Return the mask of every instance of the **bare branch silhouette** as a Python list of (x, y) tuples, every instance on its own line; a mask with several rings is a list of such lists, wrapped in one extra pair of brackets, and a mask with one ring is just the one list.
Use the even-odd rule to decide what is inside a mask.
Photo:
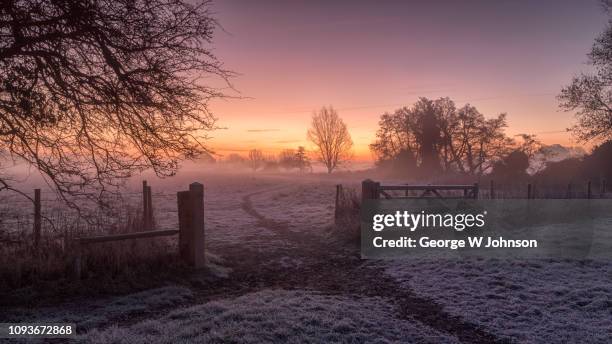
[(353, 143), (345, 123), (341, 119), (332, 107), (323, 107), (319, 112), (314, 114), (312, 118), (311, 127), (307, 133), (308, 139), (316, 146), (317, 150), (318, 159), (326, 166), (328, 173), (332, 173), (338, 166), (346, 162), (352, 158), (351, 150)]
[(23, 160), (37, 168), (62, 197), (77, 195), (94, 196), (98, 199), (119, 185), (123, 179), (150, 167), (160, 176), (173, 175), (183, 159), (193, 158), (209, 150), (203, 145), (207, 132), (215, 128), (215, 119), (206, 105), (211, 98), (224, 96), (221, 92), (200, 82), (202, 77), (215, 76), (226, 82), (232, 73), (225, 70), (208, 48), (216, 24), (208, 9), (208, 1), (196, 4), (180, 0), (133, 1), (129, 0), (67, 1), (34, 0), (30, 1), (4, 1), (0, 7), (0, 144), (0, 150), (14, 159)]

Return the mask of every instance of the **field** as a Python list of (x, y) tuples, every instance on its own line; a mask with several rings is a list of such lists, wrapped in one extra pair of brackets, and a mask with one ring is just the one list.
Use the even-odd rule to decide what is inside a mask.
[(339, 178), (322, 178), (306, 175), (216, 174), (191, 171), (175, 179), (152, 181), (157, 228), (174, 228), (177, 224), (175, 191), (186, 189), (188, 182), (201, 181), (205, 186), (205, 222), (209, 267), (204, 271), (182, 276), (140, 291), (101, 296), (80, 296), (34, 301), (29, 306), (11, 305), (2, 308), (0, 322), (70, 322), (78, 324), (79, 341), (86, 343), (171, 343), (191, 341), (206, 342), (389, 342), (434, 343), (474, 342), (481, 343), (504, 342), (539, 343), (545, 342), (606, 343), (612, 335), (612, 263), (608, 261), (538, 260), (521, 261), (493, 259), (384, 261), (361, 260), (356, 242), (346, 239), (333, 224), (335, 183), (356, 188), (361, 179), (350, 175)]

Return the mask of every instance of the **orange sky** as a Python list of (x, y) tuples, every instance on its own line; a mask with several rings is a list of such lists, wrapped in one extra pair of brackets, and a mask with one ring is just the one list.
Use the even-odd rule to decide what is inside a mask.
[(379, 116), (386, 111), (390, 112), (404, 105), (409, 106), (420, 96), (435, 98), (448, 95), (460, 106), (469, 101), (488, 117), (506, 111), (509, 122), (508, 134), (536, 133), (543, 142), (576, 145), (563, 130), (572, 123), (572, 114), (560, 112), (555, 96), (574, 74), (586, 70), (586, 54), (597, 34), (603, 30), (607, 20), (596, 1), (526, 1), (506, 2), (469, 0), (464, 2), (440, 1), (434, 3), (387, 1), (378, 2), (346, 1), (328, 2), (238, 1), (227, 0), (214, 5), (214, 11), (225, 31), (217, 32), (213, 50), (227, 67), (241, 74), (232, 81), (243, 99), (218, 100), (212, 103), (212, 109), (224, 129), (212, 133), (211, 148), (222, 154), (243, 153), (255, 147), (270, 153), (300, 145), (309, 146), (305, 136), (312, 111), (325, 105), (333, 105), (347, 124), (354, 140), (356, 157), (361, 160), (371, 159), (368, 144), (373, 141)]

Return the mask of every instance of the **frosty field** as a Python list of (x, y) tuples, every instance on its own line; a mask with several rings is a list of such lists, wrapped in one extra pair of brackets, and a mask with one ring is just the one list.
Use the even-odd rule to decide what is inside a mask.
[(184, 281), (129, 294), (95, 298), (80, 298), (25, 307), (2, 307), (0, 322), (75, 322), (79, 333), (78, 341), (86, 343), (179, 343), (194, 339), (203, 342), (329, 342), (488, 343), (495, 342), (540, 343), (544, 342), (607, 343), (612, 336), (612, 263), (608, 261), (537, 260), (521, 261), (473, 259), (461, 260), (376, 261), (360, 259), (358, 245), (337, 237), (333, 224), (335, 183), (356, 188), (361, 179), (350, 177), (337, 179), (295, 175), (232, 174), (224, 175), (187, 172), (177, 180), (151, 181), (158, 228), (176, 227), (176, 191), (184, 189), (191, 180), (205, 184), (205, 226), (206, 246), (213, 265), (207, 271), (196, 273)]

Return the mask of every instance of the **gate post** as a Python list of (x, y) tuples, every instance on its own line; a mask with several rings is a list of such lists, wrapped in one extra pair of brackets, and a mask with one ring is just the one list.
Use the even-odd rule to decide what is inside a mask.
[(362, 201), (363, 204), (365, 200), (370, 199), (379, 199), (379, 191), (380, 183), (372, 181), (373, 180), (367, 179), (362, 182), (362, 193), (361, 197)]
[(204, 189), (202, 184), (198, 183), (191, 183), (188, 191), (177, 192), (179, 224), (179, 253), (181, 258), (188, 264), (197, 269), (205, 267), (204, 236)]
[(590, 179), (587, 183), (587, 199), (591, 199), (592, 198), (591, 187), (591, 182)]
[(41, 237), (41, 189), (35, 189), (34, 206), (34, 226), (33, 230), (34, 242), (34, 248), (37, 255), (39, 252)]
[(151, 230), (149, 213), (150, 211), (149, 197), (148, 192), (149, 194), (149, 188), (145, 179), (142, 183), (143, 208), (143, 230), (147, 231)]
[(342, 186), (341, 184), (337, 184), (336, 187), (335, 204), (334, 215), (334, 219), (336, 223), (337, 221), (340, 216), (340, 211), (339, 207), (340, 203), (340, 199), (342, 195), (343, 191), (342, 190)]

